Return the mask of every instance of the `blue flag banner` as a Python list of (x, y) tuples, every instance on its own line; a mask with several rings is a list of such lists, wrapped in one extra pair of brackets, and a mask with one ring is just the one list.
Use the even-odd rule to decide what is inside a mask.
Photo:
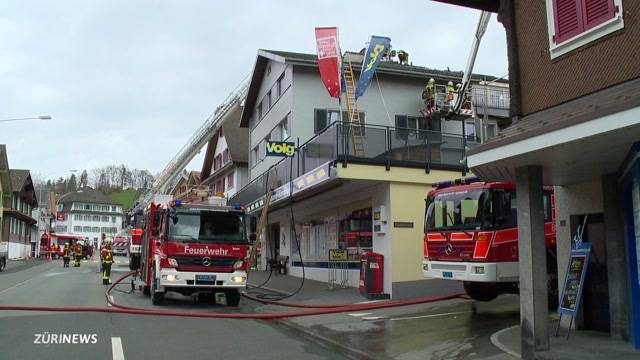
[(366, 90), (372, 79), (385, 51), (390, 47), (390, 37), (371, 36), (368, 49), (365, 53), (363, 61), (362, 68), (355, 93), (356, 98), (362, 96)]

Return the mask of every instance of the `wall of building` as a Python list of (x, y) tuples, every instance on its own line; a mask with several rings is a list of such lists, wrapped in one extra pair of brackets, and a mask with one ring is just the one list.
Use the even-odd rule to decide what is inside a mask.
[[(599, 39), (587, 45), (552, 60), (549, 53), (546, 0), (536, 1), (515, 1), (515, 12), (516, 36), (518, 45), (517, 54), (520, 65), (520, 78), (522, 115), (526, 115), (611, 86), (640, 76), (640, 67), (637, 60), (640, 56), (640, 47), (637, 42), (640, 37), (640, 1), (623, 1), (624, 29)], [(576, 72), (580, 72), (580, 78), (585, 81), (576, 81)]]
[(559, 288), (562, 288), (572, 242), (573, 236), (576, 230), (575, 226), (571, 227), (570, 216), (575, 215), (594, 214), (603, 212), (602, 187), (601, 180), (583, 183), (566, 186), (559, 186), (555, 188), (556, 198), (556, 224), (557, 246), (558, 274)]

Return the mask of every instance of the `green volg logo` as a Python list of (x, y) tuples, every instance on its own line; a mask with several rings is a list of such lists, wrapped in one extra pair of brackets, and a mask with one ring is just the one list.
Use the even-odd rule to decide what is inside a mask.
[(268, 141), (266, 145), (267, 146), (266, 151), (267, 156), (290, 157), (294, 155), (295, 151), (295, 143), (291, 142)]

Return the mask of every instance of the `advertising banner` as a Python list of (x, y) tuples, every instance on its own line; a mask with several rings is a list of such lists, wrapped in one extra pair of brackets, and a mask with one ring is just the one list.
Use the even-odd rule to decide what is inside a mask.
[(331, 97), (339, 98), (341, 94), (341, 54), (338, 39), (338, 31), (337, 27), (320, 27), (315, 28), (317, 55), (319, 69), (322, 81)]
[(390, 38), (378, 36), (371, 36), (369, 43), (369, 46), (366, 51), (363, 60), (362, 69), (359, 78), (355, 94), (356, 98), (357, 98), (363, 95), (371, 81), (374, 75), (376, 70), (379, 65), (383, 55), (390, 45)]

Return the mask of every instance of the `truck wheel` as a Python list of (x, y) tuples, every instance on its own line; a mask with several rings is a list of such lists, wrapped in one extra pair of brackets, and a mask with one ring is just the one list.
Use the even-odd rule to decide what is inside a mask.
[(238, 305), (240, 301), (240, 294), (239, 290), (236, 289), (226, 290), (225, 294), (227, 306), (234, 306), (234, 307), (238, 306)]
[(464, 289), (468, 296), (477, 301), (481, 301), (485, 302), (493, 300), (498, 296), (498, 290), (495, 284), (491, 283), (487, 283), (469, 282), (463, 282)]
[(152, 274), (151, 289), (150, 289), (152, 300), (152, 304), (155, 305), (161, 305), (164, 299), (164, 292), (157, 292), (157, 281), (155, 271), (155, 266)]

